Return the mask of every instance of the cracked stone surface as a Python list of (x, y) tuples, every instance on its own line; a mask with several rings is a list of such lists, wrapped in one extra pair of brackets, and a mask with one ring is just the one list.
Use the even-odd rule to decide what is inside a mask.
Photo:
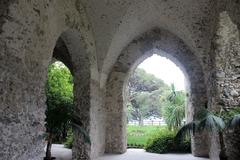
[[(107, 152), (122, 153), (126, 151), (126, 110), (124, 103), (124, 88), (129, 74), (138, 64), (149, 56), (156, 50), (162, 50), (163, 55), (171, 60), (182, 69), (189, 82), (188, 90), (189, 94), (187, 109), (189, 120), (195, 119), (200, 110), (205, 107), (213, 111), (219, 111), (223, 108), (228, 109), (240, 106), (240, 37), (239, 33), (240, 25), (240, 0), (234, 0), (103, 0), (0, 0), (0, 140), (0, 158), (8, 160), (40, 160), (44, 152), (44, 113), (46, 108), (45, 103), (44, 85), (47, 77), (47, 68), (55, 59), (63, 62), (68, 66), (74, 77), (74, 94), (75, 112), (80, 115), (83, 126), (91, 137), (92, 145), (88, 145), (84, 143), (81, 135), (75, 129), (74, 133), (75, 137), (73, 152), (73, 159), (93, 160)], [(205, 135), (193, 136), (192, 147), (194, 155), (204, 155), (209, 154), (211, 159), (218, 160), (219, 146), (216, 135)], [(225, 134), (227, 138), (227, 150), (230, 160), (236, 160), (240, 152), (238, 131)]]

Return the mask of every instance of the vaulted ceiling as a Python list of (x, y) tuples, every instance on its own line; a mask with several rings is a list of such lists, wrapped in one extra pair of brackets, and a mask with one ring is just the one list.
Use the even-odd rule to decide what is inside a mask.
[(96, 42), (96, 47), (98, 58), (98, 64), (99, 68), (103, 73), (108, 71), (124, 47), (125, 47), (135, 38), (145, 32), (157, 27), (165, 29), (176, 35), (180, 38), (190, 47), (193, 52), (198, 54), (201, 57), (207, 56), (203, 54), (209, 51), (210, 46), (216, 19), (217, 10), (215, 0), (82, 0), (82, 2), (85, 7), (92, 26)]

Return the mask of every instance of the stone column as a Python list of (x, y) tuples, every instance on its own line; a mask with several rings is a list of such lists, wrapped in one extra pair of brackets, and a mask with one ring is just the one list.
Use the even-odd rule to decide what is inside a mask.
[(111, 77), (110, 78), (107, 83), (106, 104), (107, 117), (106, 124), (106, 145), (105, 152), (110, 153), (123, 153), (126, 151), (127, 147), (126, 129), (127, 123), (127, 115), (125, 106), (123, 100), (123, 87), (126, 74), (127, 73), (119, 72), (112, 72), (109, 77)]

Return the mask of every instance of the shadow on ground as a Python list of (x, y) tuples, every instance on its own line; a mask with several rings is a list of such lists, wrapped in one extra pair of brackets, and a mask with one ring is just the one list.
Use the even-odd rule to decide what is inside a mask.
[[(128, 149), (126, 153), (125, 154), (117, 155), (112, 154), (106, 155), (95, 160), (208, 160), (210, 159), (204, 158), (193, 157), (191, 154), (155, 154), (146, 152), (142, 149)], [(58, 159), (55, 160), (71, 160), (72, 158), (72, 153), (71, 149), (64, 148), (64, 146), (62, 145), (54, 144), (52, 147), (52, 155)]]

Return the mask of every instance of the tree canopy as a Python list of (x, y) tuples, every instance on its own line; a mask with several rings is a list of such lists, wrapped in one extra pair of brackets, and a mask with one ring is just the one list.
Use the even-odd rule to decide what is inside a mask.
[(46, 86), (45, 91), (47, 99), (46, 104), (47, 104), (46, 115), (46, 127), (48, 135), (48, 139), (47, 137), (48, 143), (47, 147), (46, 158), (44, 159), (50, 160), (51, 158), (51, 147), (54, 137), (61, 135), (62, 138), (66, 138), (67, 134), (67, 132), (70, 128), (71, 126), (70, 122), (71, 122), (73, 107), (73, 78), (70, 72), (66, 66), (60, 62), (55, 62), (55, 63), (49, 66), (48, 73), (48, 78), (45, 88)]
[(162, 90), (169, 89), (169, 86), (166, 84), (160, 79), (156, 77), (152, 74), (147, 73), (146, 71), (140, 68), (137, 68), (133, 74), (131, 76), (129, 80), (128, 87), (131, 95), (131, 92), (151, 92), (157, 90)]
[(48, 79), (46, 85), (47, 106), (46, 115), (46, 123), (47, 131), (56, 133), (60, 129), (67, 123), (70, 121), (72, 112), (73, 104), (73, 78), (68, 68), (63, 65), (62, 63), (58, 62), (49, 66), (48, 73)]
[(166, 84), (160, 79), (159, 79), (153, 75), (148, 73), (144, 70), (139, 68), (137, 68), (131, 77), (130, 77), (128, 85), (128, 104), (127, 102), (128, 110), (128, 116), (129, 120), (135, 120), (139, 121), (139, 124), (142, 125), (144, 117), (145, 118), (147, 118), (153, 116), (158, 116), (158, 118), (161, 114), (161, 103), (160, 98), (164, 93), (166, 90), (170, 90), (169, 86)]
[(147, 73), (144, 69), (137, 68), (130, 78), (128, 85), (128, 100), (127, 104), (128, 110), (128, 120), (137, 120), (141, 126), (143, 123), (143, 119), (148, 118), (152, 116), (159, 117), (163, 117), (167, 124), (170, 130), (174, 130), (175, 131), (181, 127), (183, 119), (185, 118), (185, 109), (186, 93), (183, 91), (176, 91), (174, 85), (169, 86), (160, 79), (151, 74)]

